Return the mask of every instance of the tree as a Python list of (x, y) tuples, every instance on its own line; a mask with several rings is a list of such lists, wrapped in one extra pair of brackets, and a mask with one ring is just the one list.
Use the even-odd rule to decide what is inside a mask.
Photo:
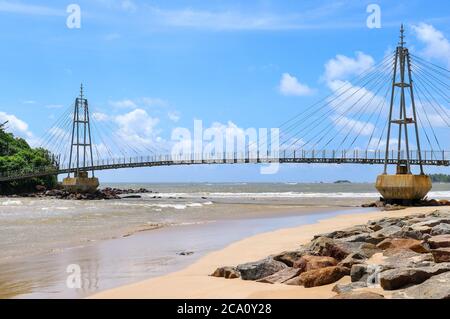
[[(4, 173), (14, 171), (31, 171), (38, 167), (53, 166), (52, 157), (49, 151), (42, 148), (31, 148), (27, 142), (24, 139), (15, 137), (12, 133), (5, 132), (4, 123), (0, 127), (0, 173)], [(7, 182), (0, 182), (0, 194), (17, 194), (35, 191), (37, 185), (41, 185), (47, 188), (52, 188), (56, 186), (57, 182), (56, 176), (47, 176), (43, 177), (33, 178)]]

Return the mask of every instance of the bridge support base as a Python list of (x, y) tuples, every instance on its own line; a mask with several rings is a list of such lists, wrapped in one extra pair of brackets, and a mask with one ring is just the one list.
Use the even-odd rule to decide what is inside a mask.
[(79, 172), (78, 176), (72, 177), (68, 177), (63, 179), (62, 185), (64, 189), (72, 193), (94, 193), (97, 189), (99, 185), (99, 180), (95, 177), (88, 177), (88, 172)]
[(431, 178), (426, 175), (401, 174), (393, 175), (384, 174), (377, 177), (376, 188), (385, 200), (392, 201), (415, 201), (423, 199), (432, 188)]

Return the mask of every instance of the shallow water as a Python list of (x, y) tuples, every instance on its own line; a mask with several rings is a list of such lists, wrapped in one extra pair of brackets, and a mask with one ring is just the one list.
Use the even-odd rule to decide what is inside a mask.
[[(154, 192), (150, 194), (143, 194), (142, 198), (105, 201), (77, 201), (24, 198), (0, 198), (0, 296), (60, 296), (79, 297), (106, 288), (170, 271), (207, 251), (218, 248), (227, 243), (254, 233), (305, 222), (304, 214), (331, 212), (358, 206), (365, 202), (375, 200), (378, 196), (372, 184), (263, 184), (230, 183), (226, 184), (129, 184), (101, 185), (125, 188), (137, 188), (144, 187)], [(67, 292), (64, 285), (65, 269), (73, 261), (90, 268), (99, 269), (88, 273), (98, 273), (93, 281), (101, 281), (81, 293)], [(450, 198), (450, 184), (436, 184), (430, 197), (441, 198)], [(179, 256), (175, 253), (185, 250), (195, 250), (194, 256)], [(119, 257), (115, 260), (114, 253), (120, 251)]]

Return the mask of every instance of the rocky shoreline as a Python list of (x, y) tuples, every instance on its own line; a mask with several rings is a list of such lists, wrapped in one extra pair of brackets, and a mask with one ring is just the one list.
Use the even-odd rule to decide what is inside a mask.
[(94, 193), (71, 193), (62, 189), (53, 189), (51, 190), (39, 189), (34, 193), (29, 193), (18, 195), (6, 196), (12, 198), (20, 197), (43, 198), (48, 198), (70, 200), (110, 200), (114, 199), (135, 198), (141, 198), (140, 194), (144, 194), (148, 193), (157, 194), (150, 190), (144, 188), (136, 189), (124, 189), (112, 188), (108, 187), (103, 189), (98, 190)]
[(439, 299), (450, 298), (450, 209), (442, 208), (431, 213), (400, 217), (387, 217), (349, 228), (315, 236), (308, 244), (300, 246), (297, 250), (281, 252), (258, 261), (232, 266), (220, 267), (213, 272), (212, 276), (230, 279), (237, 278), (268, 284), (285, 284), (308, 288), (332, 284), (347, 276), (351, 280), (350, 284), (335, 284), (333, 290), (336, 294), (335, 299), (381, 299), (385, 298), (404, 299)]
[(390, 201), (380, 198), (379, 200), (371, 203), (364, 204), (360, 207), (367, 208), (381, 208), (382, 210), (389, 211), (404, 209), (408, 207), (431, 207), (446, 206), (450, 206), (450, 201), (446, 200), (427, 199), (427, 198), (417, 201)]

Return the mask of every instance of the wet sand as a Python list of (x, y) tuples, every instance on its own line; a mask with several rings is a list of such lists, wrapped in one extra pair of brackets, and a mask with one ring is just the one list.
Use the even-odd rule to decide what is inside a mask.
[[(272, 231), (243, 239), (232, 244), (223, 249), (211, 253), (180, 271), (163, 276), (146, 280), (141, 282), (105, 291), (91, 297), (96, 298), (178, 298), (182, 299), (201, 298), (329, 298), (335, 295), (331, 290), (334, 284), (313, 288), (308, 288), (276, 284), (272, 285), (234, 279), (217, 278), (209, 276), (217, 267), (254, 261), (285, 250), (295, 249), (301, 244), (307, 243), (317, 234), (345, 228), (354, 225), (363, 224), (370, 220), (387, 216), (398, 217), (413, 214), (432, 212), (436, 207), (422, 207), (389, 212), (375, 211), (370, 211), (359, 209), (359, 214), (341, 214), (323, 219), (315, 223)], [(339, 282), (349, 282), (349, 277), (345, 277)]]
[[(219, 220), (175, 226), (134, 233), (129, 236), (108, 240), (95, 241), (78, 247), (64, 248), (49, 254), (42, 254), (0, 263), (0, 298), (83, 298), (102, 291), (178, 271), (188, 266), (207, 254), (220, 249), (236, 241), (262, 233), (293, 226), (315, 223), (318, 219), (330, 217), (343, 212), (351, 212), (351, 208), (277, 206), (269, 205), (264, 208), (260, 207), (246, 218), (226, 218)], [(68, 277), (67, 267), (74, 264), (81, 267), (82, 287), (79, 289), (71, 289), (67, 287), (66, 281)], [(179, 255), (184, 252), (189, 254)]]

